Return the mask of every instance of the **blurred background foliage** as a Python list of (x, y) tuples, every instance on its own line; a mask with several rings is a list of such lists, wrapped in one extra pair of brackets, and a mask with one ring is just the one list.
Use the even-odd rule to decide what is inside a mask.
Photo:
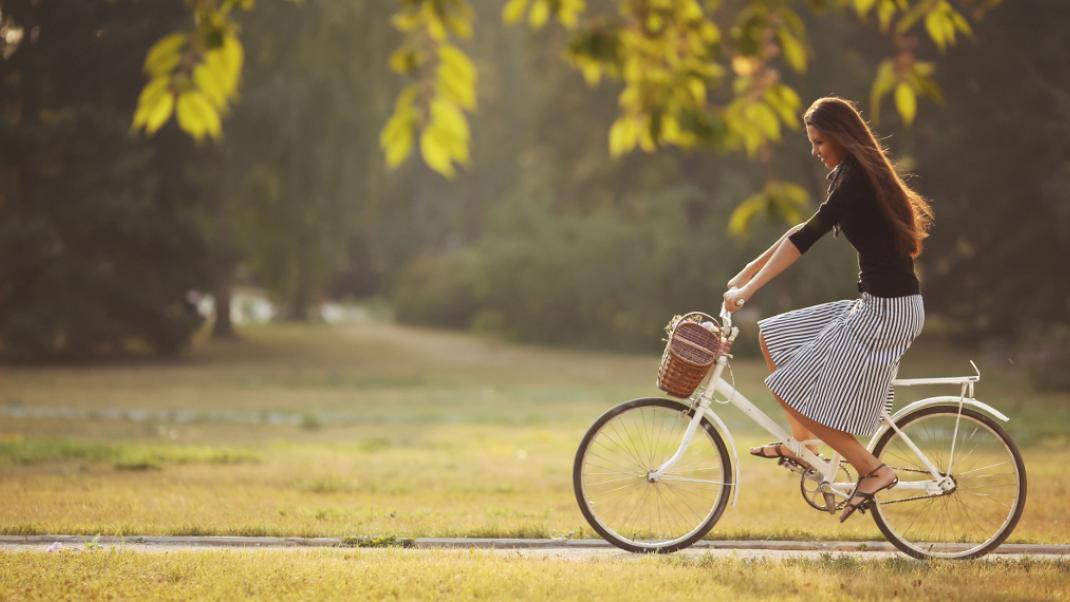
[[(474, 330), (520, 340), (616, 349), (658, 349), (665, 319), (687, 308), (714, 311), (729, 276), (823, 198), (826, 183), (801, 130), (787, 129), (810, 100), (832, 92), (858, 100), (872, 120), (884, 102), (878, 129), (916, 188), (933, 201), (937, 225), (919, 264), (929, 317), (928, 330), (974, 346), (980, 341), (1058, 349), (1054, 334), (1070, 317), (1064, 262), (1070, 243), (1070, 47), (1064, 32), (1070, 9), (1064, 1), (1009, 2), (984, 15), (987, 2), (722, 2), (718, 8), (742, 20), (720, 23), (716, 38), (697, 21), (667, 19), (665, 11), (687, 11), (688, 2), (507, 2), (362, 2), (120, 0), (62, 4), (23, 0), (0, 0), (0, 354), (18, 359), (92, 359), (146, 351), (177, 353), (203, 323), (192, 292), (213, 294), (217, 336), (231, 336), (229, 300), (236, 285), (265, 289), (289, 320), (315, 320), (323, 300), (385, 299), (403, 321)], [(762, 314), (854, 294), (854, 255), (845, 241), (829, 238), (754, 300)], [(673, 23), (699, 36), (700, 43), (677, 63), (633, 33), (638, 22), (655, 38)], [(445, 32), (418, 16), (431, 4), (454, 11)], [(774, 114), (775, 133), (761, 110), (738, 104), (759, 102)], [(772, 39), (749, 45), (748, 26)], [(738, 129), (756, 119), (759, 135)], [(917, 94), (943, 102), (918, 104)]]

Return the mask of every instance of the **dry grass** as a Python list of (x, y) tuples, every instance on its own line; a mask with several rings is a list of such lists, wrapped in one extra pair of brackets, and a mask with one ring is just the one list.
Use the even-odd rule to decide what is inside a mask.
[[(340, 328), (277, 326), (248, 330), (244, 342), (201, 345), (181, 363), (99, 367), (0, 370), (0, 404), (106, 409), (201, 410), (239, 409), (310, 416), (304, 425), (230, 424), (208, 420), (182, 424), (131, 421), (0, 418), (0, 530), (8, 533), (243, 534), (414, 536), (594, 536), (578, 512), (570, 484), (572, 456), (585, 428), (605, 409), (626, 398), (660, 394), (652, 385), (657, 356), (599, 354), (510, 345), (464, 335), (370, 322)], [(1011, 541), (1070, 543), (1070, 525), (1062, 514), (1070, 479), (1062, 469), (1070, 460), (1064, 433), (1070, 422), (1067, 396), (1033, 393), (1013, 367), (991, 369), (987, 369), (977, 395), (1013, 416), (1009, 430), (1022, 443), (1030, 478), (1029, 505)], [(729, 510), (710, 536), (721, 538), (881, 539), (869, 519), (855, 519), (843, 525), (806, 507), (798, 495), (798, 481), (771, 463), (743, 457), (744, 483), (739, 508)], [(962, 373), (966, 357), (920, 346), (906, 357), (904, 377)], [(737, 384), (767, 409), (771, 403), (761, 384), (762, 366), (752, 358), (734, 361)], [(723, 413), (742, 448), (766, 439), (730, 407)]]
[(1070, 563), (1054, 561), (984, 561), (968, 563), (919, 563), (901, 559), (862, 561), (840, 556), (817, 560), (753, 561), (707, 557), (628, 557), (582, 562), (554, 559), (530, 559), (487, 552), (375, 549), (371, 550), (311, 550), (189, 551), (142, 554), (126, 550), (0, 553), (0, 599), (40, 600), (73, 599), (231, 600), (236, 599), (317, 600), (325, 599), (494, 600), (883, 600), (891, 598), (957, 600), (1066, 600)]

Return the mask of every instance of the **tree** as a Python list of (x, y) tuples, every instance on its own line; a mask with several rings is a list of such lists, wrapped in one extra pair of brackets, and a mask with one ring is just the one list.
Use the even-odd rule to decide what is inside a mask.
[(0, 182), (0, 333), (0, 355), (19, 358), (79, 358), (121, 353), (133, 346), (170, 354), (180, 349), (202, 320), (186, 294), (201, 285), (206, 253), (196, 216), (203, 206), (181, 167), (196, 158), (189, 139), (171, 131), (149, 141), (128, 136), (128, 125), (141, 62), (128, 49), (144, 47), (184, 15), (179, 9), (171, 12), (133, 0), (104, 3), (75, 3), (55, 11), (36, 1), (3, 2), (3, 38), (9, 42), (21, 38), (17, 52), (5, 47), (0, 76)]
[[(943, 96), (933, 77), (935, 65), (916, 56), (924, 35), (942, 54), (962, 35), (973, 35), (968, 14), (976, 21), (1001, 0), (619, 0), (589, 3), (585, 0), (507, 0), (501, 12), (506, 23), (526, 22), (537, 30), (554, 20), (571, 33), (565, 55), (592, 87), (609, 78), (624, 83), (618, 97), (620, 113), (608, 133), (609, 148), (616, 157), (638, 148), (649, 153), (666, 146), (746, 152), (748, 157), (765, 162), (784, 128), (799, 129), (800, 95), (780, 76), (783, 67), (804, 74), (810, 61), (810, 46), (800, 8), (816, 13), (851, 11), (866, 24), (872, 19), (894, 47), (894, 55), (878, 64), (871, 91), (870, 111), (876, 122), (884, 99), (890, 95), (905, 124), (914, 122), (919, 95), (940, 103)], [(388, 60), (392, 69), (412, 81), (398, 93), (393, 113), (382, 130), (380, 141), (388, 166), (399, 167), (417, 147), (426, 165), (450, 180), (470, 162), (470, 130), (466, 114), (476, 111), (477, 70), (457, 41), (471, 39), (475, 13), (468, 0), (400, 0), (401, 8), (390, 21), (405, 36), (402, 45)], [(242, 52), (232, 15), (236, 8), (252, 9), (253, 0), (186, 0), (194, 14), (195, 31), (168, 35), (151, 49), (144, 65), (151, 79), (142, 93), (134, 124), (151, 133), (167, 120), (174, 105), (181, 127), (197, 138), (221, 135), (220, 118), (234, 94)], [(742, 234), (754, 216), (765, 213), (796, 220), (808, 199), (803, 187), (770, 178), (762, 190), (741, 203), (730, 221), (733, 232)]]
[(244, 251), (243, 260), (252, 279), (269, 290), (290, 320), (315, 319), (319, 303), (338, 275), (349, 267), (352, 253), (359, 253), (362, 229), (369, 225), (361, 213), (377, 183), (375, 137), (369, 126), (377, 119), (373, 113), (379, 93), (372, 61), (381, 62), (386, 44), (374, 24), (388, 14), (376, 3), (336, 2), (302, 5), (286, 2), (260, 6), (244, 23), (259, 33), (249, 41), (241, 110), (228, 119), (229, 138), (217, 145), (227, 151), (219, 179), (232, 189), (225, 218), (232, 222), (236, 244)]

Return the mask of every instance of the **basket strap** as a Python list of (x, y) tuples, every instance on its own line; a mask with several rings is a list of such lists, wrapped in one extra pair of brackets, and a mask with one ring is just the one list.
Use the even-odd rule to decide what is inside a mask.
[(673, 342), (681, 342), (693, 348), (709, 353), (718, 353), (717, 349), (711, 350), (706, 347), (681, 337), (679, 337)]

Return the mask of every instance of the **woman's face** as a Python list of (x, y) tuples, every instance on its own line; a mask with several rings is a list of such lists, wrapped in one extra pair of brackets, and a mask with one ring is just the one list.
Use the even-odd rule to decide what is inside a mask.
[(844, 148), (838, 144), (815, 127), (807, 124), (806, 129), (807, 135), (812, 147), (812, 155), (820, 159), (826, 168), (831, 169), (835, 168), (842, 160), (844, 155)]

